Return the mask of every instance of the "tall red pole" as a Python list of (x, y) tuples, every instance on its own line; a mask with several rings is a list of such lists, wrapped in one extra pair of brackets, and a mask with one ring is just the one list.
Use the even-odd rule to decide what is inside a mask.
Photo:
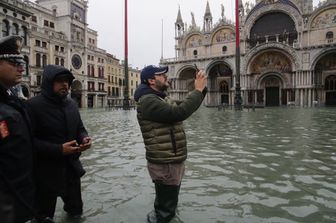
[(125, 28), (124, 26), (125, 30), (125, 47), (124, 51), (125, 49), (124, 55), (125, 53), (125, 59), (128, 59), (128, 6), (127, 2), (128, 4), (127, 0), (125, 0)]
[(236, 31), (236, 47), (240, 47), (240, 38), (239, 25), (240, 27), (239, 20), (239, 0), (235, 0), (235, 15)]
[(236, 61), (235, 65), (236, 69), (236, 81), (235, 79), (236, 84), (235, 89), (235, 93), (234, 104), (235, 110), (242, 110), (242, 100), (241, 96), (240, 79), (240, 36), (239, 15), (240, 17), (239, 8), (240, 8), (239, 4), (239, 0), (236, 0), (235, 3), (236, 30)]
[(129, 84), (128, 66), (128, 9), (127, 0), (125, 0), (125, 38), (124, 36), (125, 43), (124, 48), (125, 46), (124, 53), (124, 62), (125, 80), (124, 93), (123, 108), (124, 110), (128, 110), (130, 109), (129, 94), (129, 87), (128, 82)]

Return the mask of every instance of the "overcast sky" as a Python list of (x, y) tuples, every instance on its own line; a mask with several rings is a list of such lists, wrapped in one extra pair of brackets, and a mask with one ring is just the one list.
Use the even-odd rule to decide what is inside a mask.
[[(205, 11), (207, 0), (128, 0), (128, 24), (129, 50), (128, 63), (134, 67), (141, 69), (146, 65), (152, 64), (158, 65), (161, 55), (161, 44), (163, 41), (163, 58), (171, 58), (175, 57), (175, 52), (174, 48), (175, 44), (175, 28), (174, 24), (176, 20), (179, 6), (180, 6), (183, 21), (188, 23), (188, 27), (191, 23), (191, 12), (194, 13), (196, 22), (198, 26), (203, 27), (203, 18)], [(89, 0), (88, 17), (89, 28), (98, 31), (98, 47), (106, 50), (122, 61), (124, 58), (124, 0)], [(221, 13), (221, 4), (223, 4), (225, 9), (225, 16), (230, 19), (234, 20), (234, 8), (235, 0), (208, 0), (209, 2), (214, 24), (219, 20)], [(247, 1), (253, 2), (255, 0), (243, 0), (244, 5)], [(315, 5), (320, 0), (314, 0)]]

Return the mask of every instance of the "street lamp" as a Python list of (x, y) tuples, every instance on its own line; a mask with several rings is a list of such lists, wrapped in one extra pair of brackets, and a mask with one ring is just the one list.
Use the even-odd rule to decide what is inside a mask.
[(239, 1), (241, 0), (235, 0), (236, 28), (236, 58), (235, 62), (236, 70), (236, 80), (235, 93), (234, 104), (235, 110), (242, 110), (242, 100), (241, 96), (240, 77), (240, 38), (239, 19), (239, 12), (240, 6)]
[(128, 69), (128, 24), (127, 5), (127, 0), (125, 0), (125, 39), (124, 57), (124, 63), (125, 81), (124, 91), (123, 108), (124, 110), (128, 110), (130, 109), (129, 98), (129, 88), (128, 84), (129, 80)]

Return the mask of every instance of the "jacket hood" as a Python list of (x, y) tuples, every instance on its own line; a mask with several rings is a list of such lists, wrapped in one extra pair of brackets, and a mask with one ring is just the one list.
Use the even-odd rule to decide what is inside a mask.
[(53, 83), (56, 77), (62, 76), (66, 76), (68, 78), (69, 82), (69, 86), (71, 85), (74, 79), (74, 77), (72, 73), (67, 69), (62, 66), (54, 65), (49, 65), (45, 66), (45, 67), (42, 75), (41, 94), (49, 98), (58, 98), (58, 96), (54, 93), (53, 88)]
[(137, 103), (138, 101), (143, 95), (152, 94), (158, 95), (159, 97), (164, 98), (166, 97), (166, 94), (163, 92), (157, 91), (153, 89), (146, 84), (140, 84), (136, 90), (134, 94), (134, 99)]

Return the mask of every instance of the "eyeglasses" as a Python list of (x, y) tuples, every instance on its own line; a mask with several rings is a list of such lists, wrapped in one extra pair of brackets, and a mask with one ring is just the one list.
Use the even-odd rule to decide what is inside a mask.
[(6, 59), (2, 61), (5, 61), (13, 66), (17, 67), (21, 67), (25, 66), (25, 64), (22, 60), (10, 59)]

